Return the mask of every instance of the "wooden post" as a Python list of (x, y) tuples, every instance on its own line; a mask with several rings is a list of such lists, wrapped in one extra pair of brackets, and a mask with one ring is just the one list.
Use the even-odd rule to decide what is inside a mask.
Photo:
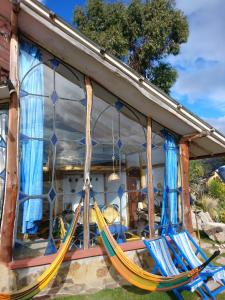
[(192, 220), (191, 215), (190, 197), (189, 182), (189, 143), (187, 142), (181, 142), (180, 145), (180, 160), (181, 174), (182, 194), (183, 215), (183, 225), (188, 231), (188, 232), (192, 234), (193, 232)]
[(147, 123), (147, 164), (148, 184), (148, 217), (150, 233), (150, 238), (153, 238), (154, 236), (154, 194), (153, 187), (152, 168), (152, 123), (151, 118), (148, 118)]
[(90, 78), (86, 76), (85, 77), (85, 81), (87, 100), (86, 122), (86, 154), (85, 158), (84, 177), (85, 198), (84, 201), (84, 235), (83, 239), (84, 243), (84, 249), (87, 249), (89, 246), (89, 202), (90, 180), (90, 171), (92, 152), (91, 132), (90, 128), (91, 118), (92, 104), (93, 94), (93, 90)]
[(12, 254), (13, 236), (15, 216), (17, 195), (18, 191), (18, 167), (17, 163), (18, 159), (18, 144), (17, 140), (18, 130), (18, 48), (17, 25), (19, 6), (15, 4), (12, 4), (11, 15), (11, 27), (12, 33), (10, 43), (10, 72), (9, 74), (11, 82), (10, 93), (9, 112), (8, 131), (7, 154), (6, 165), (6, 178), (5, 187), (4, 204), (3, 209), (0, 239), (0, 262), (7, 264), (12, 258)]

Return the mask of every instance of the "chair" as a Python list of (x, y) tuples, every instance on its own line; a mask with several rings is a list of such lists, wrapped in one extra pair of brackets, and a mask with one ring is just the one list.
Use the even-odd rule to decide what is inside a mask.
[[(204, 262), (208, 259), (205, 254), (195, 241), (185, 229), (181, 232), (177, 233), (169, 233), (169, 236), (175, 245), (178, 251), (181, 256), (185, 261), (190, 268), (194, 268), (202, 264), (202, 261), (198, 258), (198, 254)], [(214, 297), (225, 289), (225, 267), (219, 267), (215, 266), (211, 263), (201, 272), (200, 276), (204, 279), (205, 278), (213, 278), (219, 285), (219, 287), (212, 291), (211, 291), (206, 284), (206, 292), (210, 295), (211, 299), (217, 299)]]
[[(155, 266), (153, 270), (153, 274), (159, 271), (162, 275), (167, 277), (177, 275), (180, 273), (179, 269), (175, 265), (170, 254), (170, 247), (172, 248), (166, 240), (165, 237), (160, 237), (153, 240), (145, 240), (144, 238), (144, 243), (148, 251), (153, 258), (155, 262)], [(197, 291), (201, 295), (202, 299), (210, 299), (206, 294), (201, 287), (205, 285), (205, 284), (202, 278), (197, 278), (185, 285), (178, 288), (171, 290), (174, 294), (179, 300), (183, 298), (181, 294), (181, 291), (185, 290), (193, 292)], [(180, 260), (181, 271), (187, 271), (187, 267)], [(179, 259), (178, 254), (174, 253), (176, 259)]]

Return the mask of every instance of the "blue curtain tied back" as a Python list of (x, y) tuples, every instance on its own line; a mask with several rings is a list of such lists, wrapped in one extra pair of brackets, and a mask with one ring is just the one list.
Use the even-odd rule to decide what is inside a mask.
[[(176, 143), (175, 137), (168, 133), (164, 133), (165, 139), (165, 143), (164, 147), (165, 153), (165, 159), (164, 182), (164, 187), (162, 203), (161, 220), (161, 225), (165, 227), (170, 224), (177, 224), (178, 220), (178, 214), (177, 216), (178, 208), (177, 204), (178, 196), (177, 182), (178, 178), (178, 147)], [(161, 233), (165, 232), (164, 228)]]
[(26, 136), (26, 139), (21, 139), (20, 175), (20, 192), (28, 196), (38, 196), (34, 200), (34, 198), (24, 201), (23, 205), (22, 228), (23, 233), (35, 234), (38, 230), (38, 226), (37, 222), (42, 219), (42, 210), (43, 206), (41, 196), (43, 192), (43, 140), (38, 140), (43, 138), (44, 114), (44, 101), (42, 96), (37, 95), (44, 95), (44, 72), (43, 65), (41, 62), (41, 55), (39, 49), (35, 46), (25, 41), (21, 41), (20, 46), (20, 59), (19, 72), (21, 84), (21, 90), (26, 91), (28, 94), (24, 97), (20, 98), (21, 113), (20, 132), (21, 136)]

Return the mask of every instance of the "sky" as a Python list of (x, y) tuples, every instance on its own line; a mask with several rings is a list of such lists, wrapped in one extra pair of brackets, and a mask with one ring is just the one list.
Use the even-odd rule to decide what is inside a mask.
[[(225, 33), (225, 0), (176, 0), (177, 8), (181, 9), (188, 18), (189, 26), (189, 37), (187, 43), (181, 45), (181, 50), (178, 56), (171, 56), (167, 59), (176, 69), (178, 73), (178, 78), (171, 90), (171, 96), (190, 110), (208, 122), (223, 133), (225, 134)], [(68, 22), (72, 24), (73, 10), (76, 5), (85, 5), (85, 0), (65, 0), (62, 6), (62, 1), (48, 0), (39, 0), (46, 6)]]

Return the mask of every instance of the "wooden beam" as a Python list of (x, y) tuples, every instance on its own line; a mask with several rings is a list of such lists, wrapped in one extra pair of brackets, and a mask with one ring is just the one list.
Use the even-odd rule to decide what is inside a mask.
[(165, 163), (160, 163), (152, 165), (152, 168), (160, 168), (165, 167)]
[(11, 16), (11, 31), (12, 31), (10, 43), (10, 79), (15, 89), (11, 89), (10, 94), (9, 110), (8, 133), (7, 151), (6, 168), (6, 178), (5, 187), (4, 204), (3, 209), (0, 239), (0, 261), (6, 264), (12, 260), (12, 254), (13, 236), (15, 216), (17, 195), (18, 191), (18, 167), (17, 163), (18, 159), (18, 146), (17, 142), (18, 130), (18, 44), (17, 27), (19, 6), (12, 3)]
[(181, 175), (182, 195), (183, 215), (183, 223), (184, 227), (188, 230), (188, 232), (192, 234), (193, 232), (193, 228), (191, 216), (190, 196), (189, 181), (189, 143), (185, 142), (184, 143), (180, 143), (180, 161)]
[(84, 238), (83, 236), (84, 244), (84, 249), (88, 249), (89, 245), (89, 202), (90, 180), (90, 176), (91, 162), (92, 152), (91, 131), (90, 127), (91, 121), (92, 102), (93, 98), (93, 90), (90, 78), (86, 76), (85, 75), (85, 80), (86, 92), (87, 100), (86, 121), (86, 153), (85, 157), (84, 178), (85, 197), (84, 202)]
[(190, 142), (196, 139), (202, 138), (207, 136), (211, 134), (210, 133), (209, 131), (203, 131), (201, 132), (199, 134), (199, 132), (187, 135), (184, 135), (180, 140), (181, 143), (188, 142)]
[(150, 233), (150, 238), (153, 238), (154, 236), (154, 194), (153, 187), (152, 168), (152, 122), (150, 118), (148, 118), (147, 123), (147, 164), (148, 184), (148, 217)]
[[(84, 169), (84, 167), (83, 166), (65, 165), (56, 165), (55, 169), (57, 170), (55, 171), (66, 172), (73, 172), (73, 171), (77, 173), (78, 172), (83, 173)], [(99, 166), (101, 165), (97, 166), (91, 166), (90, 171), (91, 169), (91, 173), (107, 173), (111, 174), (112, 172), (112, 166), (103, 166), (105, 165)], [(117, 166), (115, 166), (115, 171), (118, 172), (121, 170), (124, 171), (126, 170), (124, 165), (122, 165), (121, 168)], [(49, 164), (43, 167), (43, 169), (44, 172), (48, 172), (52, 169), (50, 168), (49, 170)]]
[(217, 153), (217, 154), (206, 155), (198, 156), (190, 157), (190, 160), (192, 160), (205, 159), (210, 158), (221, 157), (225, 157), (225, 152), (221, 153)]

